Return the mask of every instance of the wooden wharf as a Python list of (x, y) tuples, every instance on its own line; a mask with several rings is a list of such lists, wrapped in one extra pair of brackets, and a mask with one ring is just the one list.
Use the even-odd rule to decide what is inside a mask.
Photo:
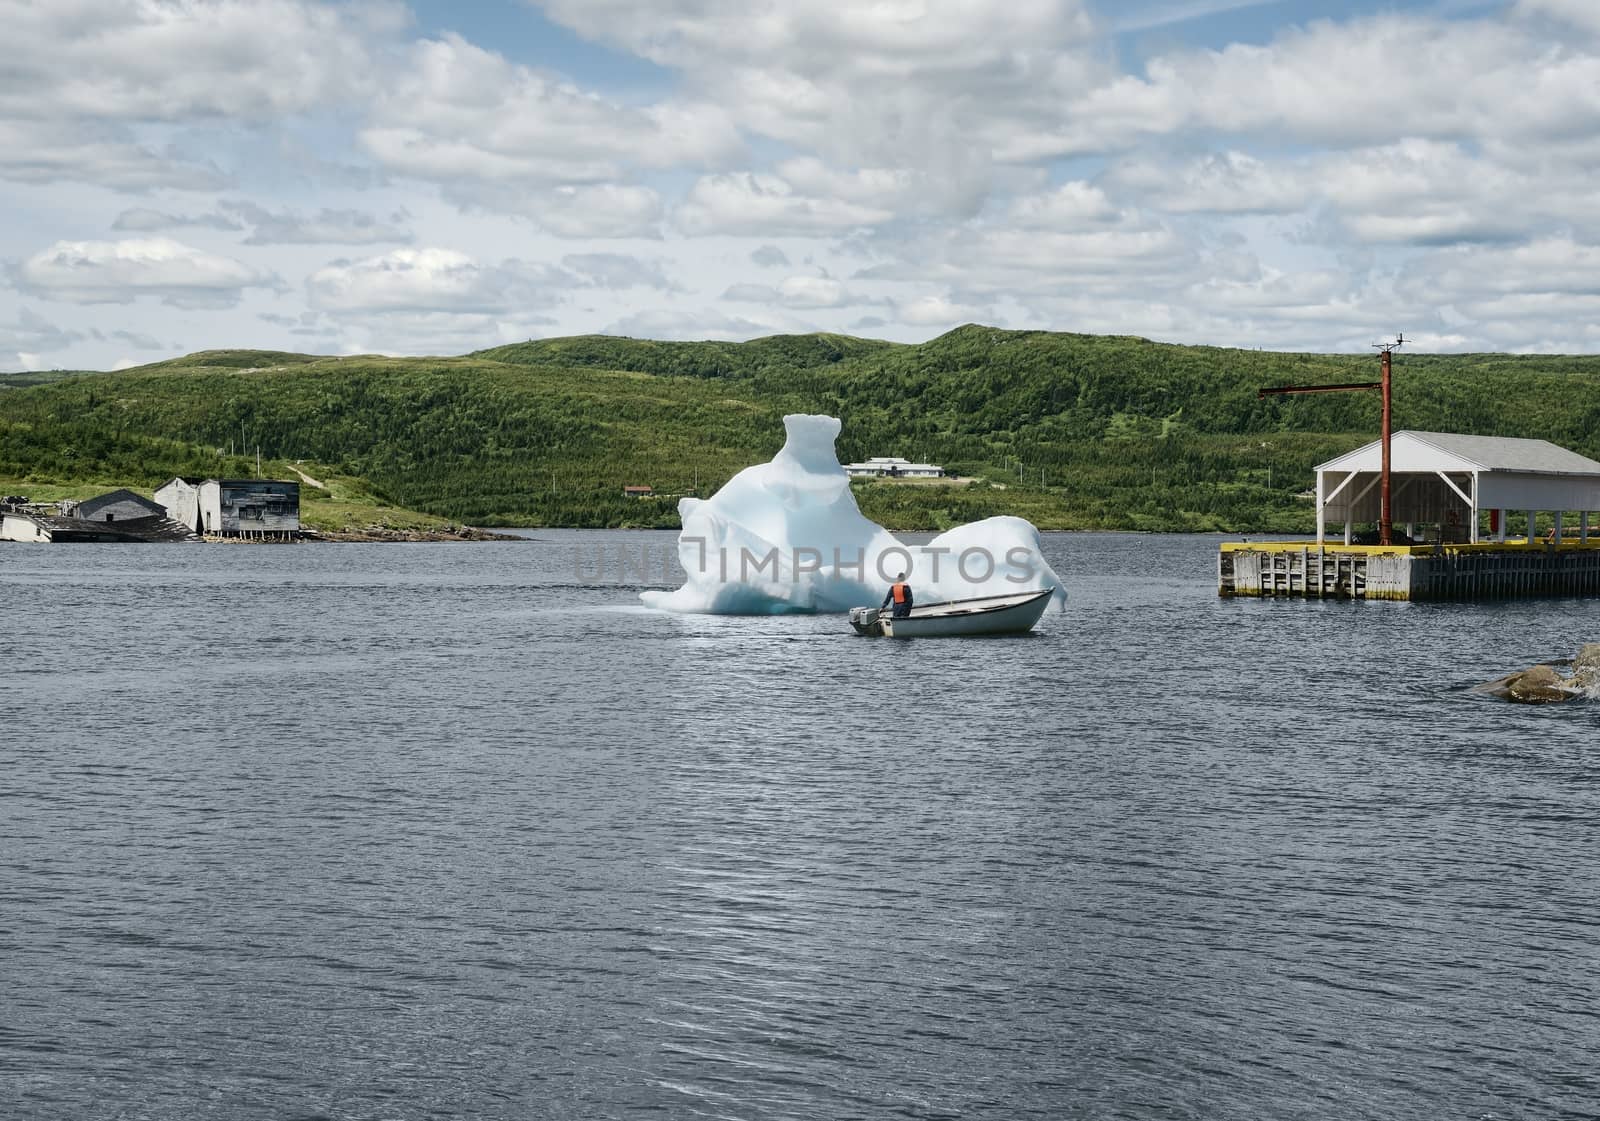
[(1308, 542), (1223, 542), (1218, 550), (1218, 594), (1224, 597), (1273, 597), (1439, 601), (1463, 601), (1600, 595), (1600, 538), (1586, 539), (1516, 541), (1410, 546), (1354, 545)]

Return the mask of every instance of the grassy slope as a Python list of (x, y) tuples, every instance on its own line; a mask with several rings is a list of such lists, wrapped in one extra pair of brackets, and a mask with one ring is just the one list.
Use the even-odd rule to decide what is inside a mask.
[[(1017, 513), (1054, 528), (1293, 530), (1310, 526), (1309, 507), (1295, 493), (1310, 485), (1312, 465), (1372, 437), (1378, 416), (1375, 394), (1257, 399), (1260, 385), (1374, 379), (1372, 356), (1305, 355), (1161, 345), (1134, 338), (1001, 331), (974, 325), (916, 347), (829, 335), (781, 336), (744, 343), (668, 343), (594, 336), (529, 342), (445, 359), (330, 358), (262, 351), (212, 351), (133, 370), (0, 390), (0, 491), (77, 484), (154, 486), (174, 474), (250, 474), (257, 444), (269, 460), (303, 460), (370, 487), (369, 501), (477, 524), (675, 525), (675, 502), (624, 500), (621, 485), (647, 482), (665, 496), (713, 490), (739, 468), (769, 458), (781, 444), (784, 412), (822, 411), (842, 417), (841, 459), (894, 453), (941, 463), (986, 482), (962, 489), (856, 483), (864, 512), (894, 528), (937, 528), (993, 513)], [(1543, 437), (1600, 456), (1600, 358), (1402, 355), (1397, 359), (1396, 416), (1400, 427)]]

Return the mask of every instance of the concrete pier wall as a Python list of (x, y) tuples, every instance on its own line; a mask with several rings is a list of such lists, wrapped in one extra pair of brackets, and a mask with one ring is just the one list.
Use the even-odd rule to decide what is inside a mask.
[(1531, 544), (1491, 544), (1417, 547), (1351, 546), (1290, 543), (1222, 543), (1218, 559), (1218, 588), (1220, 596), (1377, 599), (1433, 601), (1600, 595), (1600, 542), (1564, 542), (1559, 545), (1536, 541)]

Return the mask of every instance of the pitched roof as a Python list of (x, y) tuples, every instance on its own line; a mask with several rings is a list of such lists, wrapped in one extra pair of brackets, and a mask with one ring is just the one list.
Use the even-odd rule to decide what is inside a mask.
[(98, 509), (104, 506), (132, 502), (149, 510), (154, 514), (165, 515), (165, 509), (158, 503), (129, 489), (120, 488), (115, 490), (82, 500), (78, 504), (79, 509)]
[[(1406, 430), (1391, 435), (1391, 468), (1400, 471), (1492, 471), (1557, 475), (1600, 475), (1600, 463), (1545, 440), (1412, 431)], [(1317, 470), (1377, 471), (1381, 460), (1381, 441), (1374, 441), (1318, 466)]]
[(180, 523), (159, 515), (153, 515), (111, 523), (91, 521), (72, 517), (48, 516), (29, 516), (28, 519), (48, 531), (52, 541), (177, 542), (198, 540), (197, 535)]

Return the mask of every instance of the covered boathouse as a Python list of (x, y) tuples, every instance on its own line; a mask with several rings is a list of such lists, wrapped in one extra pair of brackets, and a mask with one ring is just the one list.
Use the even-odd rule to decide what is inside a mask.
[[(1357, 533), (1357, 527), (1380, 519), (1381, 440), (1317, 466), (1317, 533), (1316, 542), (1223, 543), (1219, 552), (1218, 587), (1222, 596), (1278, 596), (1421, 600), (1580, 595), (1600, 595), (1600, 528), (1593, 519), (1600, 506), (1600, 463), (1543, 440), (1406, 431), (1392, 434), (1390, 455), (1392, 545), (1377, 545), (1375, 533)], [(1513, 519), (1522, 532), (1510, 533)]]

